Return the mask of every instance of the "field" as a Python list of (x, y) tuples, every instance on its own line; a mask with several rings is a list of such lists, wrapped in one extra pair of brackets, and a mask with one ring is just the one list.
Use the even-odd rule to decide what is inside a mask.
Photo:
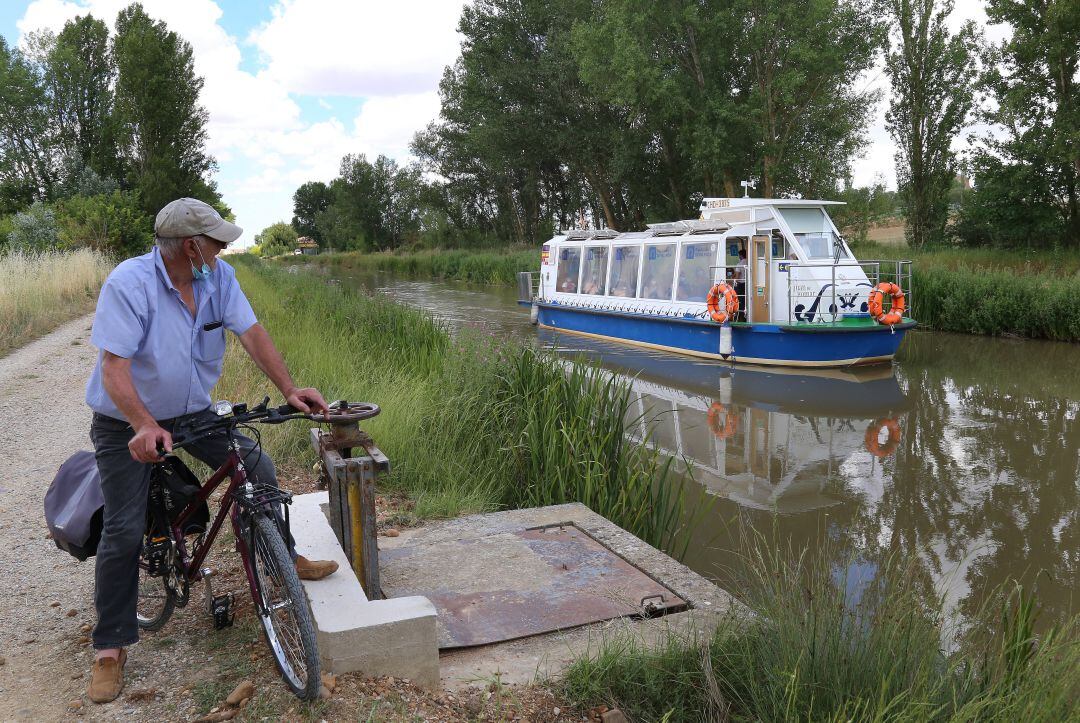
[(29, 254), (18, 252), (0, 256), (0, 278), (4, 279), (0, 287), (0, 356), (50, 331), (61, 324), (88, 312), (93, 309), (100, 286), (112, 268), (112, 263), (105, 255), (86, 249), (81, 249), (73, 252), (46, 252), (38, 254)]

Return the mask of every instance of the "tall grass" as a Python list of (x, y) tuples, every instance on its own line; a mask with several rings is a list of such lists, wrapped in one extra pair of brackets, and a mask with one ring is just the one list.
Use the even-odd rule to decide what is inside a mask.
[(14, 252), (0, 257), (0, 356), (27, 342), (50, 331), (62, 323), (92, 310), (100, 287), (112, 267), (112, 262), (104, 255), (86, 248), (69, 252), (50, 251), (39, 253)]
[(498, 252), (485, 251), (481, 252), (459, 250), (447, 251), (431, 251), (398, 254), (390, 253), (360, 253), (354, 252), (290, 258), (289, 262), (301, 259), (309, 263), (340, 269), (383, 271), (403, 276), (462, 281), (481, 284), (516, 284), (516, 273), (525, 270), (536, 270), (539, 266), (539, 249), (526, 250)]
[(909, 582), (905, 564), (896, 558), (885, 562), (874, 579), (852, 586), (825, 551), (783, 554), (759, 541), (745, 559), (745, 598), (754, 615), (724, 618), (714, 636), (703, 640), (670, 635), (658, 646), (648, 647), (628, 637), (613, 638), (569, 669), (563, 685), (569, 699), (591, 705), (601, 702), (619, 706), (636, 721), (752, 720), (757, 721), (1054, 721), (1077, 720), (1080, 697), (1080, 626), (1074, 618), (1037, 637), (1033, 628), (1038, 606), (1030, 592), (1007, 587), (983, 613), (988, 634), (971, 636), (952, 652), (944, 652), (941, 606), (922, 597)]
[[(666, 467), (655, 453), (628, 443), (621, 431), (630, 402), (629, 390), (607, 374), (579, 363), (567, 369), (550, 355), (473, 330), (453, 336), (427, 313), (395, 304), (380, 295), (367, 295), (322, 282), (319, 276), (288, 273), (258, 262), (238, 262), (238, 277), (260, 318), (281, 349), (299, 383), (317, 386), (330, 398), (373, 401), (384, 411), (366, 426), (395, 466), (388, 484), (407, 492), (416, 502), (416, 515), (441, 517), (506, 508), (579, 501), (654, 545), (673, 547), (682, 502), (679, 484), (664, 485)], [(259, 399), (270, 385), (236, 345), (230, 349), (217, 395), (238, 400)], [(264, 441), (276, 459), (307, 467), (313, 459), (302, 424), (264, 430)]]

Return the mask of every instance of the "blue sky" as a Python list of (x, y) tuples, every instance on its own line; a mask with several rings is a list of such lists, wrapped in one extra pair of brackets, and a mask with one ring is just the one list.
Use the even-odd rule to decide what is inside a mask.
[[(245, 232), (240, 245), (252, 244), (254, 235), (273, 222), (292, 218), (292, 192), (307, 180), (331, 180), (346, 153), (384, 154), (404, 163), (409, 160), (408, 145), (413, 135), (438, 115), (437, 87), (444, 68), (458, 57), (460, 38), (455, 30), (464, 0), (141, 0), (148, 14), (164, 21), (193, 46), (197, 73), (205, 78), (202, 102), (209, 112), (209, 150), (218, 162), (217, 185)], [(44, 27), (58, 32), (69, 18), (89, 13), (112, 25), (117, 13), (131, 0), (0, 0), (0, 32), (13, 45), (26, 33)], [(878, 179), (895, 186), (894, 148), (883, 125), (887, 100), (879, 104), (862, 157), (853, 163), (855, 185), (866, 185)], [(957, 0), (954, 25), (968, 18), (985, 22), (981, 0)], [(864, 80), (868, 87), (886, 88), (885, 74), (876, 69)], [(1002, 33), (989, 29), (988, 38), (997, 39)]]

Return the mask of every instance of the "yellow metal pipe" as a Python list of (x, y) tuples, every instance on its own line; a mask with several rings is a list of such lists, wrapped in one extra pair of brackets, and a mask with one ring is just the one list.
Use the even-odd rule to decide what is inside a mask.
[[(363, 554), (362, 504), (359, 483), (354, 479), (347, 479), (351, 538), (352, 565), (354, 572), (361, 583), (365, 580)], [(370, 591), (365, 591), (370, 597)]]

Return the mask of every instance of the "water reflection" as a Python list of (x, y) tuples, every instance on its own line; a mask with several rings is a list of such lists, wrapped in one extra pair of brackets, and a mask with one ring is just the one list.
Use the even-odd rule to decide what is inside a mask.
[[(908, 334), (895, 365), (867, 371), (802, 373), (720, 365), (542, 332), (539, 340), (568, 355), (585, 354), (632, 381), (636, 404), (628, 422), (635, 438), (646, 439), (649, 418), (658, 422), (648, 440), (684, 462), (714, 502), (691, 545), (686, 564), (737, 592), (729, 563), (749, 530), (790, 542), (793, 548), (830, 549), (840, 582), (871, 578), (893, 551), (917, 561), (916, 578), (928, 594), (943, 594), (948, 608), (959, 620), (975, 613), (995, 588), (1011, 578), (1035, 584), (1047, 617), (1080, 612), (1076, 599), (1080, 575), (1080, 399), (1080, 345), (923, 332)], [(534, 339), (526, 311), (515, 304), (512, 290), (398, 280), (384, 275), (356, 282), (429, 309), (452, 323), (481, 323), (504, 335)]]

